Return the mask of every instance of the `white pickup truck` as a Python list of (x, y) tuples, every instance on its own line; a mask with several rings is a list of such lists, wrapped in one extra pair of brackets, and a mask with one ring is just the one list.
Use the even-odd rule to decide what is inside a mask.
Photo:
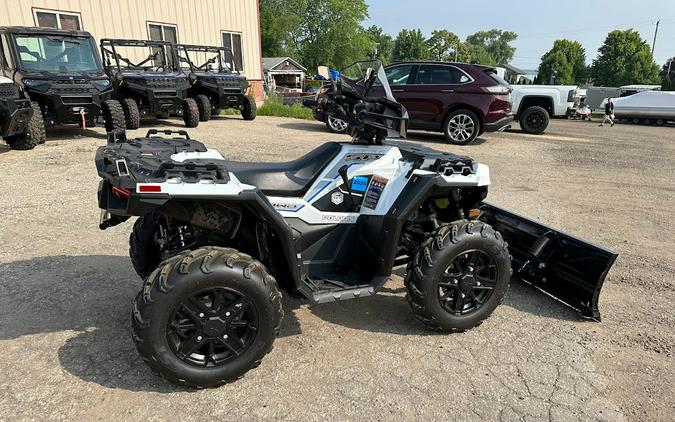
[(512, 90), (512, 108), (515, 114), (515, 118), (519, 121), (522, 131), (526, 133), (536, 134), (543, 133), (547, 126), (551, 117), (560, 117), (567, 116), (568, 110), (573, 107), (576, 94), (578, 87), (571, 85), (511, 85)]

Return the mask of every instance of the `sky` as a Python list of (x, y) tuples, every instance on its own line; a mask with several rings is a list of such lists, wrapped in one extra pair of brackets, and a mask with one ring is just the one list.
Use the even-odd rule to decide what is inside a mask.
[(400, 30), (419, 28), (427, 37), (434, 29), (446, 29), (455, 33), (462, 39), (475, 32), (495, 28), (517, 32), (519, 37), (512, 45), (517, 48), (511, 64), (522, 69), (537, 69), (542, 55), (551, 48), (555, 39), (564, 38), (578, 41), (584, 46), (588, 64), (594, 59), (608, 32), (615, 29), (636, 29), (651, 46), (653, 39), (656, 20), (660, 20), (654, 56), (657, 64), (663, 65), (669, 57), (675, 56), (675, 0), (565, 0), (561, 1), (541, 0), (485, 0), (479, 1), (461, 0), (365, 0), (369, 7), (369, 19), (365, 22), (366, 26), (375, 25), (382, 27), (388, 33), (395, 37)]

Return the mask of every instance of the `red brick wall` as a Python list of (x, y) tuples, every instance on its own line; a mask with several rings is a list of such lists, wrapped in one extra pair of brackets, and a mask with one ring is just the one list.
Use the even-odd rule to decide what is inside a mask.
[(264, 101), (264, 93), (263, 84), (262, 80), (249, 80), (250, 86), (249, 91), (249, 95), (251, 95), (255, 98), (256, 102), (260, 102)]

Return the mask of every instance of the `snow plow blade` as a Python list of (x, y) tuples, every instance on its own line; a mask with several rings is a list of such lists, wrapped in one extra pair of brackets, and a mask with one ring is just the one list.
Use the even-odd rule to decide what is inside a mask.
[(512, 263), (513, 275), (558, 300), (580, 312), (582, 317), (600, 321), (598, 302), (601, 289), (606, 276), (618, 255), (612, 251), (585, 241), (532, 220), (486, 203), (480, 206), (481, 214), (478, 219), (490, 225), (502, 235), (506, 241), (513, 259)]

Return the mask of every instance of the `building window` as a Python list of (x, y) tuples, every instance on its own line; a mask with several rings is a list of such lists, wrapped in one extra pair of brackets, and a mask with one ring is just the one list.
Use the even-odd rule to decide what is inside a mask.
[(242, 40), (241, 33), (234, 32), (230, 32), (222, 31), (222, 42), (224, 47), (230, 48), (233, 54), (234, 62), (234, 66), (236, 71), (244, 71), (243, 63)]
[(57, 11), (38, 9), (33, 9), (36, 26), (41, 27), (47, 27), (70, 30), (82, 30), (81, 15), (76, 12), (71, 12)]
[[(167, 41), (173, 44), (178, 44), (177, 27), (175, 24), (157, 23), (152, 23), (148, 22), (148, 35), (150, 40), (155, 41)], [(174, 66), (174, 59), (170, 52), (166, 50), (165, 54), (169, 65)], [(156, 53), (157, 48), (153, 48), (153, 54)], [(163, 63), (155, 63), (155, 65), (163, 65)]]

